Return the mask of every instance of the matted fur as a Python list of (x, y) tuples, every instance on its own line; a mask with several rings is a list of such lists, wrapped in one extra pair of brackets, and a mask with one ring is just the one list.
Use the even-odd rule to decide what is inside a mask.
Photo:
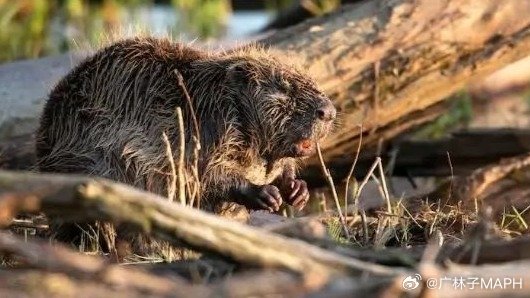
[[(270, 184), (287, 170), (294, 171), (299, 158), (293, 150), (293, 144), (303, 139), (319, 139), (328, 133), (330, 125), (315, 120), (315, 110), (329, 101), (308, 76), (292, 65), (287, 64), (264, 49), (256, 46), (245, 46), (238, 49), (216, 53), (197, 50), (185, 45), (167, 40), (141, 37), (120, 41), (104, 48), (84, 61), (61, 80), (51, 93), (43, 112), (37, 138), (38, 169), (48, 172), (81, 173), (104, 177), (129, 184), (162, 195), (167, 196), (170, 167), (162, 134), (168, 135), (175, 159), (179, 156), (179, 131), (177, 123), (176, 108), (180, 106), (184, 114), (186, 154), (186, 163), (191, 165), (193, 154), (193, 112), (198, 120), (201, 146), (198, 168), (201, 190), (202, 207), (211, 211), (219, 202), (230, 199), (231, 190), (244, 183), (259, 185)], [(190, 110), (175, 72), (181, 72), (195, 111)]]

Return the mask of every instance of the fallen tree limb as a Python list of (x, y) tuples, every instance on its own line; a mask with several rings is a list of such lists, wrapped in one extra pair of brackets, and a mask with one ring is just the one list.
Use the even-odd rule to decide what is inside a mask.
[[(278, 14), (260, 31), (266, 31), (270, 30), (281, 29), (298, 24), (310, 18), (317, 16), (317, 14), (324, 13), (324, 11), (312, 11), (310, 5), (316, 2), (309, 0), (299, 0), (294, 2), (291, 6), (285, 9), (279, 11)], [(341, 0), (337, 6), (348, 4), (362, 2), (362, 0)], [(336, 9), (339, 7), (330, 7), (330, 9)]]
[(0, 208), (3, 212), (1, 222), (21, 211), (32, 212), (42, 211), (51, 216), (60, 216), (64, 221), (105, 220), (117, 223), (128, 223), (143, 232), (175, 244), (185, 244), (202, 251), (209, 251), (240, 262), (267, 267), (285, 268), (301, 274), (310, 279), (321, 279), (323, 283), (328, 276), (339, 274), (359, 274), (363, 272), (379, 275), (395, 275), (404, 270), (376, 265), (335, 254), (303, 242), (270, 233), (220, 218), (202, 211), (172, 203), (153, 194), (141, 191), (125, 185), (115, 183), (102, 179), (94, 179), (71, 175), (45, 175), (0, 171)]
[[(497, 239), (488, 241), (483, 241), (477, 255), (477, 264), (494, 263), (510, 262), (521, 260), (530, 260), (530, 237), (526, 236), (522, 236), (522, 237), (510, 240), (501, 240)], [(454, 247), (446, 247), (440, 250), (440, 254), (436, 257), (439, 262), (450, 260), (461, 264), (470, 264), (472, 257), (472, 252), (468, 250), (465, 245), (461, 245)]]
[(515, 171), (530, 167), (530, 154), (525, 154), (527, 155), (504, 159), (497, 164), (493, 164), (476, 170), (470, 175), (458, 180), (453, 189), (457, 198), (468, 203), (472, 200), (480, 198), (487, 188), (496, 182), (507, 177), (507, 176)]
[[(125, 298), (150, 296), (151, 297), (190, 297), (187, 295), (179, 296), (178, 292), (162, 294), (160, 295), (146, 291), (139, 291), (135, 289), (115, 287), (102, 283), (98, 280), (80, 280), (63, 273), (48, 272), (37, 270), (16, 269), (18, 270), (0, 270), (0, 296), (5, 297), (81, 297), (121, 297)], [(209, 296), (196, 295), (200, 298)]]
[(139, 291), (131, 288), (110, 286), (97, 280), (87, 279), (78, 279), (63, 273), (50, 272), (39, 270), (17, 269), (15, 270), (0, 270), (0, 297), (7, 297), (125, 297), (186, 297), (200, 298), (213, 297), (225, 298), (258, 297), (303, 297), (311, 292), (298, 277), (286, 272), (276, 271), (253, 272), (238, 274), (221, 281), (205, 286), (194, 286), (182, 296), (180, 291), (165, 293), (154, 293), (147, 291)]
[[(16, 257), (18, 261), (28, 267), (66, 275), (77, 280), (85, 280), (94, 283), (103, 284), (105, 288), (119, 288), (125, 291), (161, 296), (189, 297), (192, 292), (199, 297), (206, 297), (206, 289), (199, 286), (192, 287), (187, 283), (176, 278), (168, 279), (155, 276), (134, 268), (127, 268), (117, 265), (109, 265), (102, 259), (73, 252), (59, 245), (52, 246), (47, 243), (35, 241), (25, 241), (5, 232), (0, 232), (0, 253)], [(0, 293), (5, 287), (0, 286)]]
[[(414, 210), (421, 204), (418, 203), (426, 198), (431, 202), (439, 202), (441, 207), (448, 206), (455, 206), (462, 203), (464, 207), (474, 210), (476, 202), (483, 202), (488, 190), (493, 186), (517, 171), (530, 168), (530, 154), (526, 154), (519, 156), (503, 159), (499, 162), (474, 170), (470, 175), (451, 178), (442, 183), (433, 191), (427, 194), (411, 197), (406, 200), (408, 206)], [(504, 206), (493, 201), (493, 203), (497, 209)]]

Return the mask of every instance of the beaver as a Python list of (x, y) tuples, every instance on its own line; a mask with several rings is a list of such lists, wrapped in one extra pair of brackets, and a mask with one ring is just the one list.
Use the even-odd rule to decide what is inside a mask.
[[(37, 133), (36, 149), (38, 169), (43, 172), (80, 173), (108, 178), (162, 195), (167, 195), (171, 163), (168, 157), (168, 144), (172, 155), (178, 160), (182, 135), (184, 135), (186, 176), (192, 178), (194, 159), (200, 192), (201, 208), (212, 212), (222, 203), (232, 201), (251, 209), (278, 211), (283, 202), (302, 210), (310, 195), (306, 183), (296, 177), (297, 163), (315, 152), (316, 142), (326, 136), (332, 128), (337, 113), (332, 103), (310, 77), (266, 51), (253, 46), (245, 46), (235, 50), (220, 52), (208, 52), (165, 39), (138, 37), (120, 41), (103, 48), (77, 66), (59, 82), (50, 94), (43, 111)], [(73, 237), (71, 227), (63, 230), (63, 241)], [(184, 132), (177, 123), (177, 107), (182, 113)], [(200, 144), (197, 157), (196, 143)]]
[[(310, 77), (288, 64), (283, 63), (266, 51), (250, 47), (217, 53), (198, 50), (186, 45), (168, 40), (142, 37), (120, 41), (104, 48), (85, 60), (62, 79), (52, 91), (45, 105), (37, 135), (36, 149), (38, 170), (45, 172), (81, 173), (103, 177), (122, 182), (162, 195), (167, 193), (169, 166), (162, 134), (167, 135), (174, 153), (178, 157), (180, 133), (177, 123), (176, 108), (182, 108), (185, 126), (186, 162), (190, 161), (193, 149), (194, 121), (198, 122), (201, 149), (198, 158), (198, 171), (204, 209), (212, 210), (222, 200), (233, 200), (251, 209), (278, 211), (283, 201), (300, 209), (304, 207), (309, 197), (306, 183), (296, 178), (297, 162), (315, 152), (315, 142), (325, 137), (332, 128), (336, 114), (333, 104)], [(178, 84), (178, 75), (184, 80), (185, 88)]]

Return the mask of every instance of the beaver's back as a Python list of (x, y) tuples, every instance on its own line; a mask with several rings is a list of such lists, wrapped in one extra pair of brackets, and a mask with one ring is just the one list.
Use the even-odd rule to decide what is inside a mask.
[[(103, 49), (82, 63), (66, 76), (52, 91), (45, 106), (37, 135), (37, 154), (39, 170), (49, 172), (73, 172), (97, 175), (132, 184), (148, 189), (150, 181), (137, 181), (150, 168), (156, 167), (162, 157), (160, 151), (162, 144), (162, 133), (174, 134), (176, 106), (182, 105), (182, 96), (174, 70), (185, 70), (192, 62), (205, 56), (206, 54), (182, 45), (164, 40), (138, 38), (119, 42)], [(170, 134), (170, 140), (178, 137)]]

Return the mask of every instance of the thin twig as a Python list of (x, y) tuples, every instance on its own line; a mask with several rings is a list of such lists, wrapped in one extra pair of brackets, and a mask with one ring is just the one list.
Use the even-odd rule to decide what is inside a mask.
[(377, 157), (363, 180), (359, 186), (355, 195), (354, 199), (354, 203), (357, 204), (362, 190), (366, 184), (373, 173), (379, 162), (380, 163), (381, 162), (381, 158), (379, 157)]
[[(176, 69), (175, 68), (174, 73), (177, 75), (178, 83), (181, 88), (187, 102), (188, 107), (190, 111), (190, 115), (192, 119), (194, 125), (195, 135), (200, 137), (200, 133), (198, 121), (196, 117), (195, 112), (191, 98), (187, 89), (185, 85), (183, 77), (181, 73)], [(199, 147), (200, 149), (200, 144), (197, 144)]]
[(383, 190), (384, 190), (384, 198), (386, 202), (388, 212), (390, 213), (392, 212), (391, 207), (390, 198), (387, 186), (384, 172), (381, 161), (378, 164), (379, 172), (381, 177)]
[(169, 140), (166, 133), (164, 132), (163, 131), (162, 135), (166, 148), (166, 155), (168, 159), (170, 166), (171, 173), (170, 174), (170, 181), (168, 184), (168, 197), (169, 201), (174, 201), (175, 195), (176, 195), (177, 181), (177, 175), (173, 154)]
[(337, 193), (332, 177), (324, 162), (320, 147), (320, 146), (317, 142), (316, 146), (319, 159), (323, 173), (324, 174), (331, 189), (332, 194), (334, 199), (339, 216), (339, 219), (343, 228), (345, 235), (349, 240), (350, 236), (346, 222), (343, 214), (341, 209)]
[(181, 108), (177, 107), (176, 111), (179, 130), (179, 141), (178, 176), (178, 183), (179, 197), (181, 204), (186, 205), (186, 183), (185, 179), (186, 179), (184, 168), (185, 168), (185, 137), (183, 117)]
[(346, 211), (346, 209), (348, 205), (349, 187), (349, 183), (353, 175), (359, 157), (362, 144), (363, 136), (363, 127), (362, 122), (359, 126), (359, 131), (360, 129), (359, 136), (359, 141), (354, 161), (350, 169), (346, 178), (345, 187), (344, 205)]
[(364, 209), (360, 209), (361, 221), (362, 221), (363, 233), (363, 237), (364, 245), (367, 245), (369, 242), (368, 227), (366, 213)]
[(453, 167), (450, 155), (450, 154), (447, 150), (446, 155), (447, 153), (448, 163), (450, 167), (451, 176), (450, 181), (448, 193), (448, 197), (446, 202), (450, 202), (452, 198), (453, 189), (454, 177)]
[(364, 187), (367, 183), (369, 179), (373, 174), (375, 169), (380, 162), (381, 162), (381, 158), (377, 157), (363, 180), (359, 186), (356, 193), (354, 197), (354, 204), (359, 212), (361, 216), (362, 226), (363, 226), (364, 244), (368, 244), (369, 239), (368, 238), (368, 228), (367, 223), (366, 214), (364, 209), (359, 208), (359, 201), (360, 195)]
[[(201, 192), (199, 180), (198, 167), (199, 156), (201, 148), (200, 139), (200, 129), (191, 98), (187, 89), (184, 83), (184, 80), (182, 75), (176, 68), (173, 72), (177, 75), (178, 83), (181, 88), (187, 102), (188, 108), (193, 122), (194, 128), (194, 134), (192, 138), (194, 143), (193, 158), (193, 167), (192, 172), (194, 177), (193, 190), (190, 196), (190, 206), (193, 206), (195, 202), (195, 199), (200, 197), (200, 192)], [(197, 199), (197, 207), (199, 208), (201, 203)]]

